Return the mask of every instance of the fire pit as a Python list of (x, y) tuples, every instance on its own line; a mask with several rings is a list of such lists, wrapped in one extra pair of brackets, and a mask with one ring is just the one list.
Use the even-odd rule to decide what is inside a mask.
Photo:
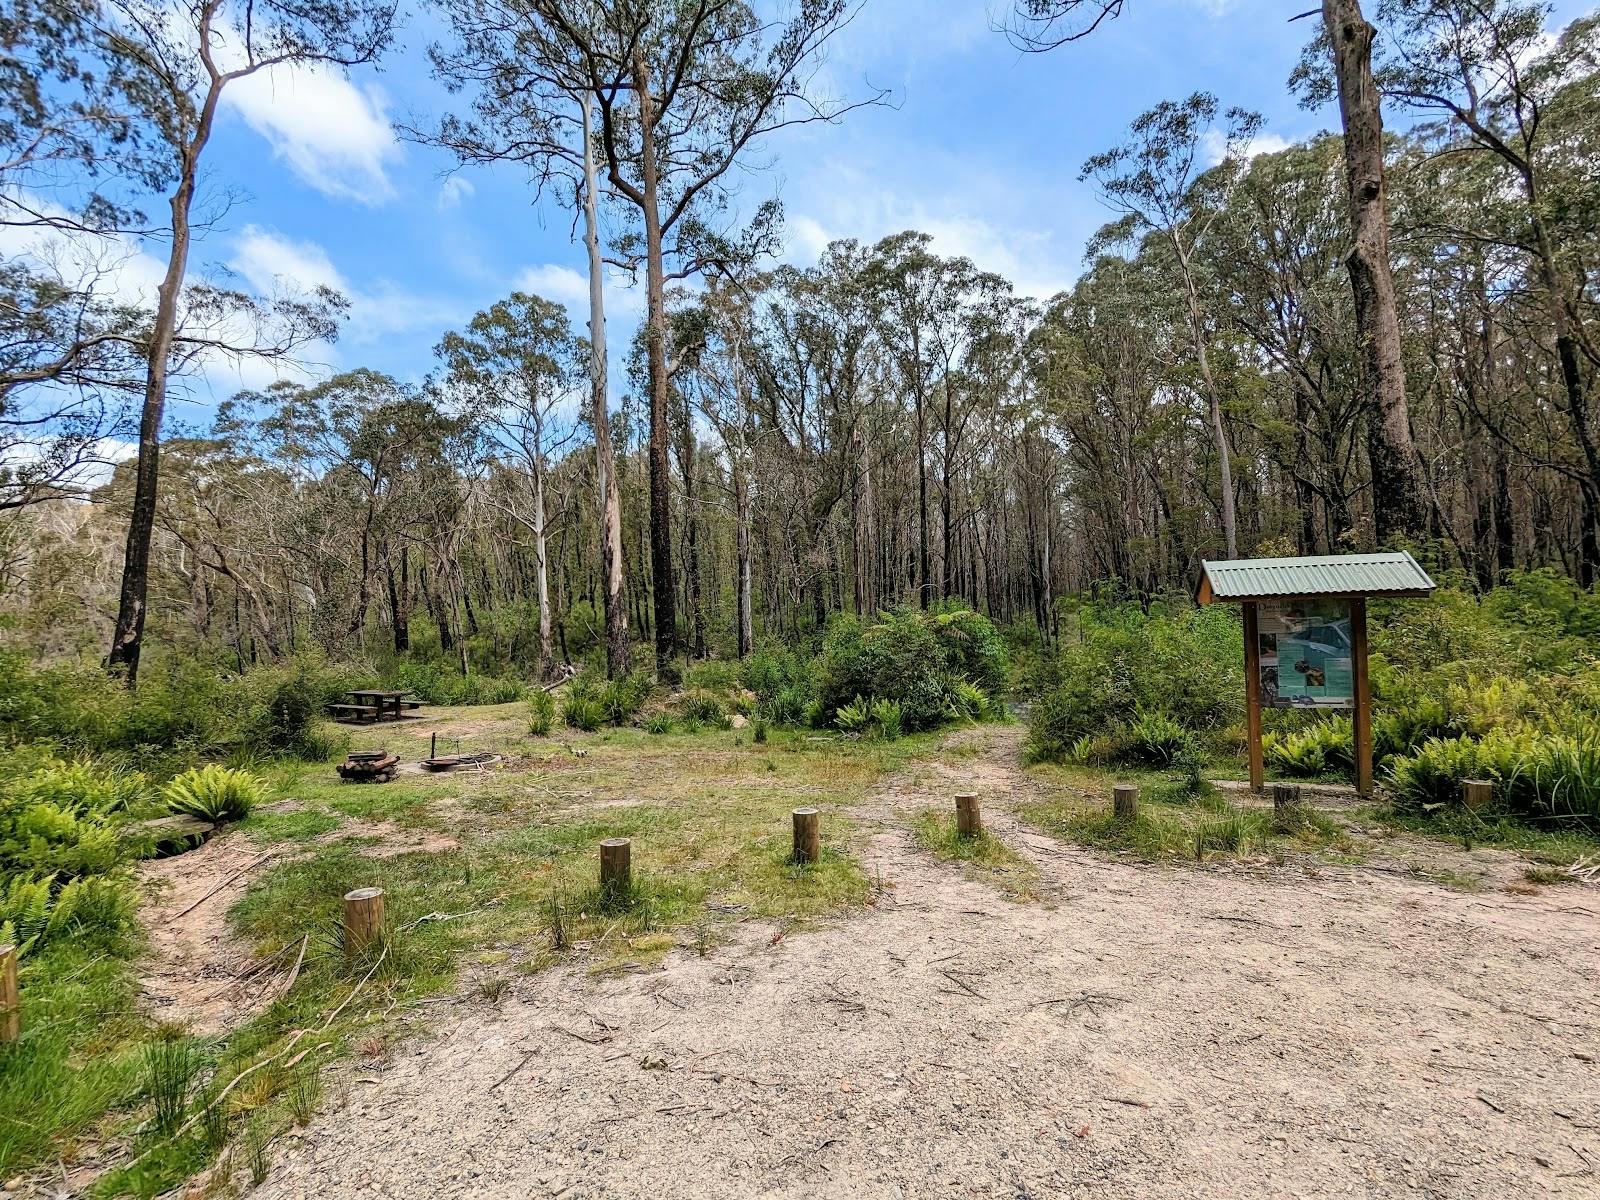
[(399, 765), (399, 757), (383, 749), (351, 752), (344, 763), (339, 765), (337, 769), (340, 776), (345, 782), (376, 783), (390, 782), (395, 776)]
[(498, 761), (500, 756), (492, 752), (485, 751), (468, 754), (437, 755), (423, 760), (422, 767), (433, 772), (448, 772), (463, 767), (482, 767)]

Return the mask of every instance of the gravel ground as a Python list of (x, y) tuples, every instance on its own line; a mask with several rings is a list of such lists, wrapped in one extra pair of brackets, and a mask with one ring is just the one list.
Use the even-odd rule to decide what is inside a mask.
[[(706, 958), (677, 954), (659, 971), (595, 980), (576, 967), (517, 981), (499, 1008), (462, 1000), (439, 1032), (329, 1090), (347, 1097), (277, 1152), (260, 1199), (376, 1197), (1009, 1197), (1600, 1197), (1600, 896), (1575, 886), (1522, 894), (1450, 891), (1382, 868), (1164, 869), (1104, 860), (1018, 829), (1006, 810), (1032, 786), (1016, 768), (1017, 731), (984, 729), (978, 757), (897, 780), (864, 815), (883, 824), (870, 849), (885, 886), (876, 908), (821, 931), (773, 940), (778, 927), (750, 921)], [(977, 782), (991, 827), (1039, 867), (1043, 902), (1020, 905), (915, 848), (903, 826), (909, 812), (946, 799), (956, 779)]]

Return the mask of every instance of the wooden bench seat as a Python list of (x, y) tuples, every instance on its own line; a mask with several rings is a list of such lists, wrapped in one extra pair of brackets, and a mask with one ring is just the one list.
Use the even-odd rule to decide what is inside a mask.
[(374, 706), (345, 703), (331, 703), (326, 706), (326, 711), (331, 715), (337, 717), (341, 715), (374, 718), (378, 715), (379, 710)]

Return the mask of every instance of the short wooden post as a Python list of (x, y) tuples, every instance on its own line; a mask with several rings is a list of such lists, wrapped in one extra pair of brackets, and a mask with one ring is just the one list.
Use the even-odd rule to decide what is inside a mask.
[(1114, 786), (1113, 793), (1113, 804), (1115, 818), (1121, 821), (1131, 821), (1135, 819), (1137, 814), (1138, 789), (1135, 785), (1119, 784)]
[(375, 886), (351, 890), (344, 896), (344, 949), (348, 956), (364, 952), (372, 943), (382, 939), (384, 924), (384, 890)]
[(1281, 815), (1299, 806), (1302, 801), (1302, 791), (1299, 785), (1276, 783), (1271, 786), (1275, 813)]
[(793, 828), (793, 861), (802, 864), (818, 862), (820, 855), (820, 817), (818, 808), (797, 808), (792, 812)]
[(631, 838), (610, 838), (600, 841), (600, 884), (602, 893), (607, 897), (626, 897), (631, 889)]
[(958, 837), (965, 839), (982, 837), (982, 824), (979, 797), (973, 793), (958, 793), (955, 798)]
[(1491, 781), (1479, 780), (1463, 780), (1461, 784), (1461, 799), (1465, 808), (1475, 812), (1491, 803), (1493, 795), (1493, 785)]
[(0, 945), (0, 1044), (15, 1041), (20, 1035), (20, 1006), (17, 967), (18, 951), (14, 944)]

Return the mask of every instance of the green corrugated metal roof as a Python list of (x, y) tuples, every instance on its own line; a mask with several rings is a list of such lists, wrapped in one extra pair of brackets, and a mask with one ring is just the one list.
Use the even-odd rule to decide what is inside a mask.
[(1328, 556), (1202, 561), (1202, 580), (1209, 580), (1212, 597), (1218, 600), (1255, 599), (1269, 597), (1411, 594), (1432, 592), (1437, 585), (1408, 552)]

